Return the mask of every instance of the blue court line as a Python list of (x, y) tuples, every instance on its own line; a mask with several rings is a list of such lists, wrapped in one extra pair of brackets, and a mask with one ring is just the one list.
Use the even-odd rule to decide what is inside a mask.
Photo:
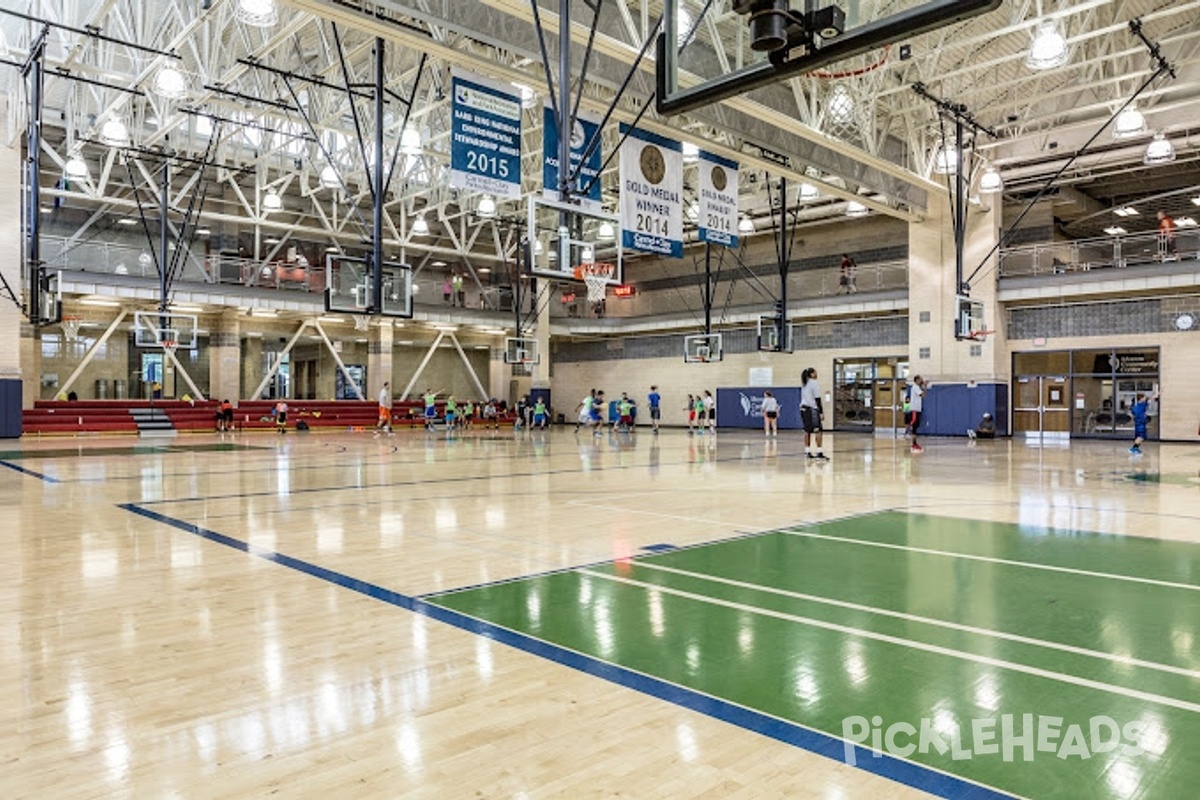
[(15, 471), (35, 477), (47, 483), (57, 484), (62, 482), (61, 480), (20, 466), (7, 461), (0, 460), (0, 466), (6, 467)]
[[(525, 634), (289, 556), (262, 548), (220, 533), (142, 507), (132, 502), (117, 506), (138, 515), (308, 575), (593, 676), (845, 764), (845, 742), (839, 738), (595, 658)], [(1012, 796), (927, 767), (854, 745), (856, 768), (940, 797), (961, 800), (1014, 800)]]

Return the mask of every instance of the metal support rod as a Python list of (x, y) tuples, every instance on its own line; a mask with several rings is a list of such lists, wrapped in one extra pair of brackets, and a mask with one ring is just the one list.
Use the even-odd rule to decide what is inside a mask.
[(25, 201), (26, 225), (26, 267), (25, 271), (29, 298), (28, 318), (36, 325), (42, 322), (41, 304), (42, 280), (42, 263), (40, 251), (40, 165), (41, 135), (43, 108), (45, 43), (49, 33), (49, 27), (43, 27), (37, 38), (32, 44), (25, 68), (25, 76), (28, 83), (28, 112)]
[(339, 370), (343, 375), (348, 383), (354, 390), (359, 400), (364, 400), (365, 398), (361, 388), (353, 377), (320, 324), (319, 321), (313, 321), (313, 325), (322, 339), (328, 351), (333, 358)]
[(778, 346), (780, 350), (785, 350), (788, 344), (785, 339), (787, 325), (788, 303), (788, 280), (790, 268), (790, 258), (791, 250), (787, 230), (788, 209), (787, 198), (787, 177), (781, 177), (780, 188), (780, 216), (781, 220), (780, 233), (779, 262), (780, 288), (779, 313), (776, 322)]
[(174, 365), (179, 375), (181, 375), (196, 399), (202, 401), (206, 399), (177, 357), (173, 348), (164, 348), (163, 349), (164, 354)]
[(378, 314), (383, 311), (382, 276), (383, 252), (383, 226), (384, 198), (383, 190), (384, 170), (383, 148), (385, 99), (384, 94), (384, 40), (378, 36), (375, 40), (374, 89), (375, 128), (374, 133), (374, 167), (371, 174), (373, 202), (371, 275), (372, 279), (372, 296), (369, 308)]
[[(570, 0), (559, 0), (559, 64), (558, 85), (560, 96), (558, 106), (558, 156), (559, 202), (571, 204), (572, 200), (570, 163), (571, 135), (573, 124), (570, 90), (570, 75), (571, 35)], [(560, 268), (565, 269), (569, 264), (560, 260)], [(560, 212), (560, 230), (563, 223), (563, 216)], [(583, 75), (580, 79), (582, 93)]]
[(101, 351), (108, 340), (118, 329), (128, 314), (128, 309), (121, 308), (117, 316), (104, 332), (93, 344), (88, 350), (82, 359), (60, 388), (59, 393), (64, 394), (69, 392), (75, 382), (97, 354)]
[(170, 185), (170, 160), (163, 159), (160, 188), (159, 261), (159, 289), (160, 293), (159, 302), (159, 324), (160, 330), (169, 328), (169, 321), (166, 313), (168, 308), (169, 236), (168, 220)]
[(384, 194), (388, 190), (393, 179), (398, 158), (401, 152), (400, 142), (407, 127), (416, 98), (417, 93), (428, 56), (427, 52), (423, 53), (420, 60), (410, 96), (405, 102), (405, 113), (399, 131), (396, 148), (394, 150), (392, 159), (389, 166), (384, 186)]
[[(557, 124), (560, 118), (558, 102), (556, 95), (553, 74), (550, 68), (550, 62), (545, 40), (544, 29), (541, 22), (538, 0), (530, 0), (541, 55), (548, 89), (548, 95), (552, 104), (553, 117)], [(562, 139), (563, 133), (560, 129), (559, 134)], [(560, 174), (562, 169), (560, 164)]]
[(1159, 77), (1171, 71), (1171, 64), (1161, 63), (1158, 68), (1147, 79), (1094, 133), (1082, 147), (1076, 151), (1042, 187), (1028, 203), (1020, 215), (1015, 219), (966, 280), (967, 284), (973, 281), (986, 266), (993, 255), (1008, 243), (1020, 223), (1043, 197), (1056, 186), (1058, 180), (1091, 146), (1117, 117), (1121, 114)]
[(704, 326), (704, 331), (705, 335), (710, 335), (712, 327), (712, 308), (714, 291), (713, 290), (711, 263), (711, 243), (706, 241), (705, 246), (705, 287), (703, 295), (705, 317)]
[(182, 57), (173, 52), (164, 51), (108, 36), (101, 33), (99, 28), (92, 27), (84, 28), (79, 28), (22, 13), (8, 8), (0, 7), (0, 13), (5, 13), (32, 22), (66, 31), (124, 47), (178, 60)]
[[(282, 363), (283, 358), (290, 352), (310, 323), (310, 320), (302, 320), (298, 328), (279, 355), (275, 362), (264, 377), (250, 398), (253, 400), (258, 399), (265, 388), (276, 375)], [(358, 397), (362, 399), (361, 392)]]
[(449, 333), (449, 337), (454, 346), (461, 358), (476, 388), (479, 392), (479, 397), (485, 399), (491, 396), (480, 381), (476, 373), (459, 342), (453, 333)]
[(446, 332), (439, 332), (402, 393), (399, 398), (401, 400), (406, 400), (426, 367), (442, 341), (446, 337)]
[(960, 115), (955, 117), (955, 139), (957, 162), (953, 199), (954, 205), (954, 233), (955, 243), (956, 293), (969, 294), (969, 287), (964, 284), (964, 256), (967, 213), (967, 194), (965, 161), (964, 120)]
[[(365, 167), (367, 167), (368, 157), (359, 113), (352, 94), (350, 94), (351, 78), (340, 36), (336, 22), (331, 24), (338, 57), (348, 96), (348, 103), (356, 133), (357, 144)], [(375, 188), (372, 184), (372, 193)]]
[[(603, 131), (616, 108), (619, 100), (623, 95), (633, 77), (639, 70), (639, 64), (654, 41), (658, 30), (663, 21), (661, 15), (655, 24), (654, 29), (649, 32), (638, 55), (630, 66), (622, 83), (596, 129), (595, 134), (588, 142), (582, 153), (576, 172), (581, 171), (595, 149), (600, 146)], [(582, 193), (585, 197), (592, 187), (590, 185)], [(573, 173), (572, 180), (577, 177)]]
[(599, 24), (599, 20), (604, 0), (595, 0), (594, 5), (590, 3), (593, 11), (593, 17), (583, 58), (579, 81), (573, 106), (570, 115), (571, 119), (577, 118), (580, 104), (584, 93), (585, 79), (587, 75), (590, 58), (593, 51), (595, 38)]

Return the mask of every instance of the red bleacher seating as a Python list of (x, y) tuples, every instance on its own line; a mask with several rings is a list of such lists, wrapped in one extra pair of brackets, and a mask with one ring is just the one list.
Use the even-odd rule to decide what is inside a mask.
[[(137, 425), (129, 409), (154, 407), (163, 411), (177, 430), (207, 432), (215, 431), (219, 402), (214, 400), (189, 402), (178, 400), (85, 400), (75, 401), (43, 400), (23, 412), (23, 429), (25, 433), (74, 433), (137, 432)], [(371, 428), (378, 423), (378, 406), (372, 401), (289, 400), (288, 428), (293, 429), (301, 418), (312, 428)], [(236, 429), (271, 430), (276, 427), (272, 413), (276, 400), (242, 400), (234, 406), (234, 424)], [(420, 401), (402, 401), (393, 405), (393, 427), (424, 426), (424, 407)], [(512, 425), (513, 415), (501, 416), (501, 422)], [(438, 403), (438, 417), (444, 416), (444, 405)]]

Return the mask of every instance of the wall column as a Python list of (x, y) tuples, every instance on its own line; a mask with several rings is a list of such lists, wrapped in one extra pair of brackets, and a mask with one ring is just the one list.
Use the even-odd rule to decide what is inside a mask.
[[(0, 389), (0, 398), (7, 398), (0, 407), (0, 430), (18, 429), (21, 407), (31, 407), (39, 388), (40, 375), (35, 372), (22, 373), (22, 352), (25, 348), (17, 344), (22, 341), (22, 324), (24, 317), (20, 308), (6, 296), (0, 299), (0, 356), (0, 379), (6, 388)], [(0, 226), (0, 271), (14, 294), (20, 299), (22, 290), (21, 273), (22, 231), (21, 208), (22, 165), (20, 148), (0, 147), (0, 185), (11, 187), (9, 191), (0, 192), (0, 219), (8, 221)], [(17, 398), (16, 381), (22, 381), (20, 401)]]
[[(362, 388), (367, 399), (376, 399), (385, 381), (390, 383), (394, 382), (393, 371), (393, 345), (394, 331), (392, 320), (388, 318), (378, 318), (369, 330), (367, 375), (369, 385)], [(393, 397), (397, 397), (395, 385), (391, 389)]]
[(241, 364), (240, 322), (236, 308), (222, 311), (214, 320), (210, 331), (209, 346), (210, 370), (209, 391), (210, 399), (221, 400), (225, 399), (236, 400), (241, 398), (241, 389), (242, 383)]
[[(931, 192), (925, 220), (909, 225), (909, 339), (910, 371), (937, 382), (962, 382), (973, 380), (1007, 382), (1009, 369), (1006, 358), (1004, 319), (998, 300), (995, 254), (971, 283), (970, 298), (983, 303), (985, 328), (998, 332), (982, 342), (957, 341), (954, 336), (954, 322), (957, 312), (954, 238), (949, 197)], [(964, 279), (969, 276), (998, 241), (1000, 230), (1000, 198), (987, 197), (983, 206), (969, 205), (964, 259)], [(973, 346), (980, 346), (980, 355), (972, 355)]]

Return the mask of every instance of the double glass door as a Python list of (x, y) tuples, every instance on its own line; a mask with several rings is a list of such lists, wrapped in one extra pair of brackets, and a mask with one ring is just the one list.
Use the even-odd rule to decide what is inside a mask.
[(1070, 379), (1066, 376), (1017, 376), (1015, 384), (1014, 413), (1014, 433), (1030, 432), (1069, 435), (1071, 427)]

